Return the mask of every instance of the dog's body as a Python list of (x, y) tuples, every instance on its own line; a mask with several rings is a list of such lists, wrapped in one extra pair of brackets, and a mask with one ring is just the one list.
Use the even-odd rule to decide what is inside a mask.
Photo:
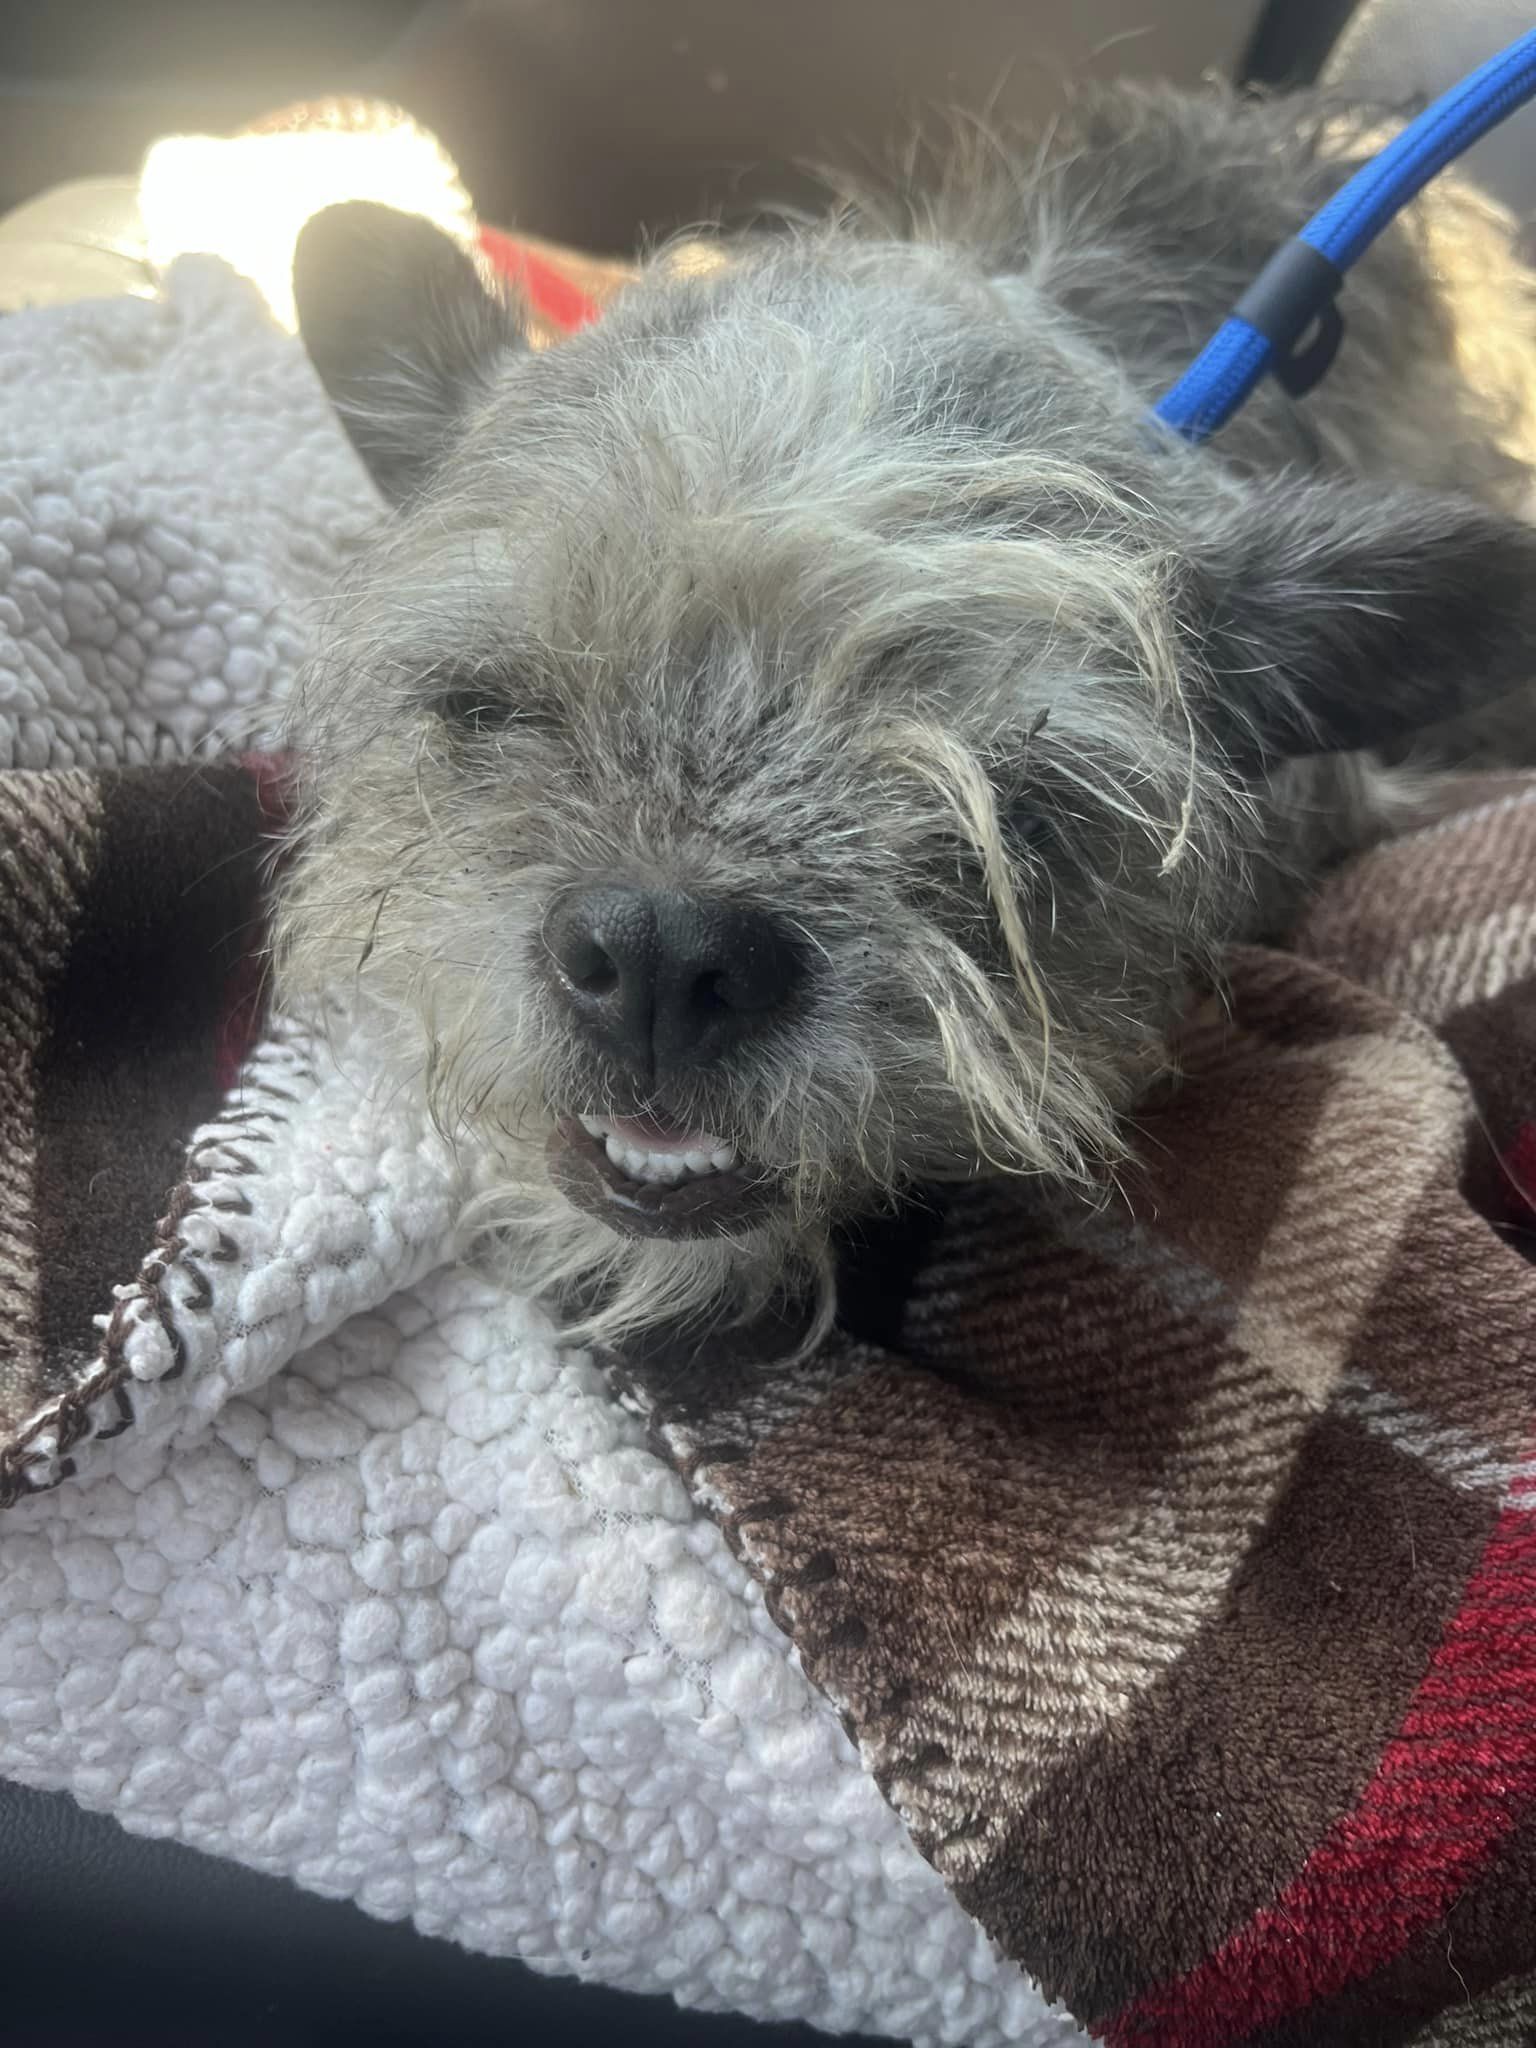
[(1301, 405), (1266, 387), (1210, 450), (1151, 432), (1145, 416), (1254, 275), (1367, 147), (1325, 109), (1128, 92), (1092, 104), (1038, 157), (970, 148), (935, 190), (813, 229), (661, 256), (595, 327), (540, 355), (436, 231), (362, 207), (320, 217), (301, 243), (295, 286), (306, 340), (361, 452), (398, 506), (345, 595), (300, 705), (310, 776), (306, 832), (281, 917), (284, 969), (300, 997), (358, 977), (402, 1080), (494, 1156), (507, 1244), (523, 1280), (573, 1302), (585, 1327), (607, 1337), (657, 1320), (739, 1313), (827, 1273), (832, 1227), (929, 1179), (1030, 1171), (1093, 1185), (1121, 1150), (1121, 1115), (1155, 1071), (1188, 980), (1278, 911), (1286, 879), (1380, 827), (1394, 785), (1358, 752), (1485, 709), (1536, 673), (1536, 535), (1520, 521), (1536, 439), (1529, 289), (1497, 211), (1449, 185), (1370, 255), (1348, 287), (1345, 351), (1323, 388)]

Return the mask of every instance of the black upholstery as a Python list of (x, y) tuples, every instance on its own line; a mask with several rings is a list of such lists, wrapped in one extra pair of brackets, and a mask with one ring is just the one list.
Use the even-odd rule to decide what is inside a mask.
[(803, 2026), (768, 2027), (735, 2018), (680, 2012), (665, 1999), (637, 1997), (549, 1977), (369, 1918), (350, 1904), (320, 1899), (289, 1884), (168, 1842), (133, 1838), (106, 1816), (84, 1813), (71, 1799), (0, 1782), (0, 1964), (6, 1987), (0, 2018), (3, 2048), (317, 2048), (505, 2048), (623, 2044), (629, 2048), (804, 2048), (827, 2038)]

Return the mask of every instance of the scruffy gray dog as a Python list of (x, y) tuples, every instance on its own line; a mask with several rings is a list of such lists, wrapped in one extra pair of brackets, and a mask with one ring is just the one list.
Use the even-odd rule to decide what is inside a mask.
[(1491, 704), (1536, 673), (1536, 533), (1520, 520), (1536, 438), (1530, 288), (1495, 208), (1445, 180), (1352, 277), (1342, 358), (1305, 402), (1266, 386), (1215, 444), (1192, 451), (1146, 417), (1262, 264), (1380, 138), (1320, 104), (1127, 89), (1083, 102), (1038, 152), (961, 143), (940, 176), (803, 226), (663, 251), (598, 324), (541, 353), (460, 249), (423, 222), (364, 205), (321, 214), (301, 238), (294, 281), (306, 345), (393, 513), (351, 578), (299, 702), (308, 799), (279, 939), (290, 997), (359, 984), (393, 1074), (494, 1162), (494, 1210), (516, 1273), (605, 1341), (657, 1322), (751, 1313), (787, 1284), (828, 1298), (833, 1229), (922, 1183), (998, 1172), (1101, 1186), (1184, 993), (1232, 939), (1272, 926), (1291, 878), (1382, 827), (1397, 787), (1365, 754)]

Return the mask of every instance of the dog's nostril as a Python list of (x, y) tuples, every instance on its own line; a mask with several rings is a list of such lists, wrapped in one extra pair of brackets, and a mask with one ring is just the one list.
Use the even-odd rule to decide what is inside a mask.
[(618, 972), (611, 962), (604, 960), (601, 965), (576, 978), (575, 984), (584, 994), (600, 997), (610, 994), (617, 988), (619, 981)]
[(582, 995), (598, 999), (610, 995), (620, 986), (621, 970), (613, 956), (578, 909), (577, 915), (561, 914), (547, 934), (549, 950), (567, 987)]
[(584, 951), (578, 960), (567, 963), (566, 973), (573, 986), (583, 994), (599, 998), (613, 993), (619, 986), (620, 974), (612, 959), (598, 946), (594, 945)]
[(694, 986), (693, 1003), (700, 1012), (707, 1013), (733, 1008), (724, 987), (724, 978), (720, 973), (712, 972), (699, 977)]

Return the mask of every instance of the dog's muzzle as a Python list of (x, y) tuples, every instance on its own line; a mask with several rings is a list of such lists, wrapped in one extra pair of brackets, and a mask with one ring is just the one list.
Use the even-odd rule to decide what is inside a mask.
[[(573, 1029), (602, 1057), (620, 1090), (635, 1104), (687, 1100), (694, 1079), (784, 1022), (804, 980), (801, 948), (776, 921), (760, 910), (691, 894), (614, 881), (579, 891), (556, 903), (542, 931), (549, 975)], [(550, 1140), (549, 1161), (553, 1183), (577, 1206), (626, 1234), (670, 1239), (726, 1234), (774, 1206), (772, 1181), (742, 1162), (729, 1141), (657, 1116), (564, 1117)]]

